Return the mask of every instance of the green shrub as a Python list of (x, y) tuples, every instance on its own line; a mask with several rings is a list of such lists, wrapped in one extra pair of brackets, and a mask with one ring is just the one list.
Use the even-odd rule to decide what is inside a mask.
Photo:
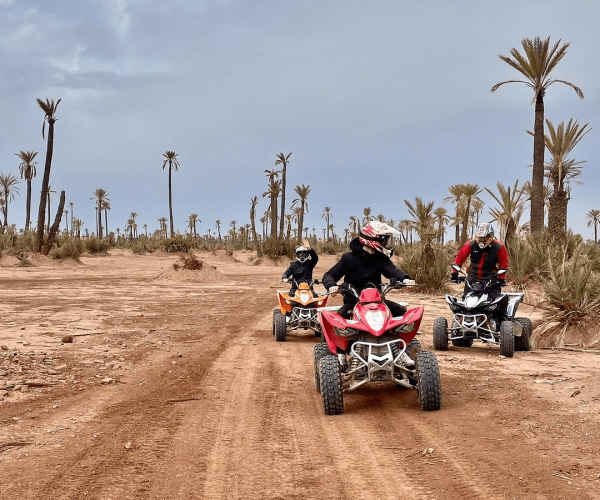
[(109, 241), (101, 240), (96, 237), (91, 237), (84, 240), (84, 246), (86, 251), (91, 254), (94, 254), (102, 252), (107, 252), (110, 247)]
[(426, 293), (441, 292), (446, 292), (448, 289), (447, 284), (450, 273), (450, 265), (454, 257), (454, 250), (452, 247), (440, 246), (431, 246), (427, 252), (424, 244), (420, 243), (409, 245), (403, 245), (400, 257), (403, 260), (399, 267), (413, 278), (419, 286), (419, 290)]
[(79, 260), (80, 255), (85, 251), (85, 246), (82, 240), (77, 238), (69, 238), (67, 237), (57, 242), (50, 251), (49, 256), (54, 259), (61, 260), (68, 258), (72, 258), (76, 260)]

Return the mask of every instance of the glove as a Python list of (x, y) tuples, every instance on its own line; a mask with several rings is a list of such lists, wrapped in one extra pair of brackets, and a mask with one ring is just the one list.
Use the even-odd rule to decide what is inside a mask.
[(286, 277), (282, 277), (281, 281), (282, 283), (286, 283), (290, 280)]
[(408, 278), (403, 280), (403, 284), (408, 285), (414, 285), (417, 283), (413, 280)]
[(498, 280), (498, 284), (502, 287), (508, 286), (507, 285), (506, 280), (503, 278), (499, 278)]
[(452, 274), (451, 272), (450, 280), (448, 280), (452, 283), (457, 284), (459, 283), (459, 277), (457, 272), (453, 272)]
[(339, 288), (338, 286), (332, 286), (334, 287), (330, 287), (328, 290), (329, 293), (334, 294), (338, 292)]
[(341, 291), (349, 291), (349, 287), (347, 283), (345, 282), (344, 282), (340, 284), (338, 288), (340, 292)]

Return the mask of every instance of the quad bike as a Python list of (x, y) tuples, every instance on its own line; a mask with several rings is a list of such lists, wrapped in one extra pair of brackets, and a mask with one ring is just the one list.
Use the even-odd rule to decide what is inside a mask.
[(284, 342), (289, 331), (300, 329), (306, 329), (313, 330), (316, 336), (321, 337), (321, 328), (317, 316), (317, 309), (326, 305), (328, 300), (327, 294), (314, 292), (313, 285), (320, 284), (320, 281), (316, 280), (308, 282), (303, 281), (299, 283), (294, 282), (294, 288), (298, 288), (292, 297), (287, 290), (278, 290), (277, 295), (279, 304), (279, 308), (273, 311), (273, 323), (272, 332), (277, 342)]
[(381, 286), (381, 292), (376, 288), (367, 288), (358, 295), (352, 286), (342, 283), (338, 292), (351, 294), (359, 300), (352, 312), (352, 319), (346, 319), (328, 308), (319, 310), (319, 317), (325, 341), (314, 345), (314, 368), (316, 388), (321, 394), (324, 411), (328, 415), (342, 414), (344, 409), (343, 393), (352, 391), (369, 382), (393, 382), (400, 386), (417, 389), (419, 404), (424, 411), (439, 410), (441, 405), (441, 384), (438, 363), (434, 353), (422, 350), (419, 342), (416, 338), (424, 310), (423, 306), (411, 309), (400, 317), (393, 317), (384, 301), (387, 292), (406, 285), (393, 280)]
[[(450, 340), (454, 346), (465, 347), (471, 347), (475, 339), (488, 344), (499, 345), (500, 349), (500, 354), (506, 357), (512, 357), (515, 350), (529, 351), (531, 347), (532, 324), (530, 318), (515, 317), (518, 306), (523, 301), (524, 293), (503, 292), (497, 298), (493, 299), (488, 295), (488, 289), (493, 286), (498, 286), (496, 277), (488, 280), (469, 280), (463, 275), (458, 278), (461, 283), (466, 281), (469, 291), (463, 299), (450, 295), (446, 295), (446, 300), (454, 315), (450, 328), (446, 318), (440, 316), (434, 320), (433, 329), (433, 342), (435, 350), (446, 351)], [(453, 267), (456, 271), (462, 273), (460, 266)]]

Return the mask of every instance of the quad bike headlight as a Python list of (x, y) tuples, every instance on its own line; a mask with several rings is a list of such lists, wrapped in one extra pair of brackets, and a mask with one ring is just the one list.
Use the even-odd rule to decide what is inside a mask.
[(385, 323), (385, 316), (383, 311), (368, 311), (365, 315), (365, 319), (366, 321), (372, 329), (378, 331), (382, 329)]
[(301, 292), (300, 295), (300, 299), (303, 303), (307, 303), (310, 300), (311, 296), (308, 292)]
[(410, 323), (408, 324), (400, 325), (400, 326), (396, 328), (396, 332), (403, 333), (409, 333), (413, 331), (415, 327), (415, 325), (414, 323)]
[(497, 309), (498, 305), (499, 304), (493, 304), (485, 308), (485, 310), (493, 311), (493, 310)]

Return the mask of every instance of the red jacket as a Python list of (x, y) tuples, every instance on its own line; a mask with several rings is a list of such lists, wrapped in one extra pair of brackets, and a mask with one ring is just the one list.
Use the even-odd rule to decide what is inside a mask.
[(499, 274), (498, 269), (506, 270), (509, 264), (508, 259), (508, 253), (504, 245), (499, 240), (493, 240), (491, 244), (482, 249), (480, 248), (475, 240), (471, 240), (463, 245), (456, 257), (454, 263), (461, 266), (468, 256), (472, 259), (467, 271), (468, 277), (479, 279), (489, 279), (496, 275), (500, 279), (505, 279), (505, 273)]

